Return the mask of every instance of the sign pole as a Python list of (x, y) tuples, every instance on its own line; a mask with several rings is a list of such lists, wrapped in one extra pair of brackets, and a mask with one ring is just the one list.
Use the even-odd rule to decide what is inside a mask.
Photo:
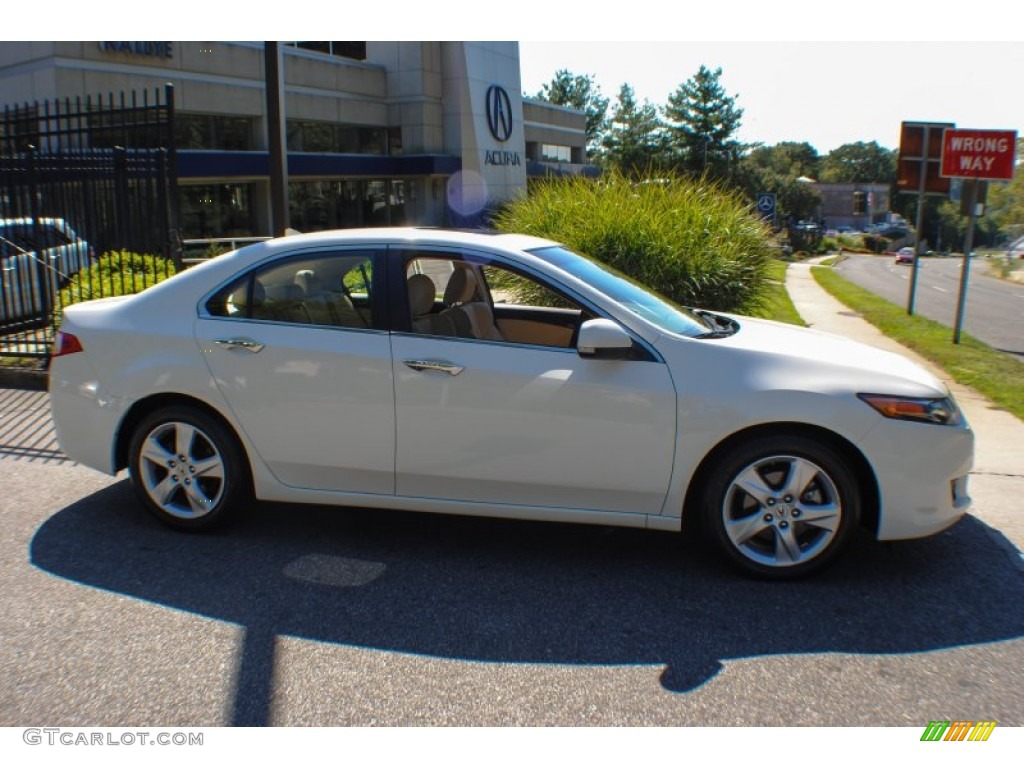
[(920, 175), (916, 219), (916, 239), (914, 249), (914, 257), (912, 261), (910, 283), (908, 291), (907, 314), (913, 317), (919, 264), (920, 246), (923, 236), (924, 206), (926, 190), (930, 134), (930, 127), (926, 124), (923, 128), (923, 140), (920, 165)]
[(953, 338), (953, 344), (959, 344), (964, 312), (970, 268), (971, 253), (973, 246), (973, 240), (978, 194), (979, 180), (971, 178), (967, 183), (970, 187), (969, 196), (969, 214), (964, 246), (964, 254)]

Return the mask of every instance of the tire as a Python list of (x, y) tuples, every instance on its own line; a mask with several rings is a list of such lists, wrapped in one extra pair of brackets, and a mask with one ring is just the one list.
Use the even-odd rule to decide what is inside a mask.
[(760, 437), (733, 447), (714, 470), (705, 488), (704, 502), (705, 528), (730, 562), (747, 575), (770, 579), (790, 579), (805, 576), (831, 563), (847, 545), (859, 521), (862, 503), (856, 476), (843, 456), (828, 444), (815, 439), (793, 435)]
[(162, 522), (176, 528), (190, 530), (208, 529), (220, 524), (248, 498), (251, 492), (248, 471), (243, 451), (234, 435), (218, 421), (200, 410), (189, 406), (173, 406), (160, 409), (140, 421), (132, 435), (129, 450), (129, 468), (135, 491), (145, 507)]

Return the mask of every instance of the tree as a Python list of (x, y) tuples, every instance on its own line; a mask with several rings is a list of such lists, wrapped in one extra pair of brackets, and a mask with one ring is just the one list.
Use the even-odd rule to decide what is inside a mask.
[(819, 218), (822, 204), (822, 197), (813, 184), (797, 180), (799, 176), (780, 173), (772, 168), (761, 166), (749, 156), (742, 159), (734, 176), (734, 182), (750, 200), (756, 200), (758, 194), (768, 192), (776, 194), (776, 222), (781, 224), (791, 218), (798, 220), (815, 220)]
[(1002, 236), (1007, 239), (1014, 240), (1024, 234), (1024, 138), (1020, 138), (1017, 145), (1017, 155), (1018, 163), (1015, 168), (1014, 178), (1008, 182), (990, 184), (988, 191), (988, 217), (997, 225)]
[(541, 91), (536, 94), (537, 99), (561, 106), (568, 106), (583, 112), (586, 117), (586, 133), (589, 153), (599, 152), (601, 138), (608, 122), (607, 114), (610, 100), (602, 95), (593, 75), (577, 75), (565, 69), (556, 71), (554, 78), (542, 87)]
[(822, 159), (821, 166), (820, 180), (824, 182), (839, 183), (881, 183), (896, 184), (898, 152), (881, 147), (876, 141), (868, 143), (862, 142), (849, 143), (836, 148)]
[(669, 140), (678, 166), (693, 173), (707, 173), (719, 178), (728, 176), (732, 162), (743, 146), (732, 137), (740, 126), (743, 110), (736, 106), (737, 96), (728, 96), (720, 82), (721, 68), (711, 71), (703, 64), (695, 76), (681, 85), (669, 98), (663, 112), (668, 122)]
[(821, 159), (816, 149), (807, 142), (783, 142), (770, 147), (760, 146), (753, 148), (744, 160), (757, 167), (769, 170), (782, 176), (795, 178), (804, 177), (819, 179)]
[(662, 165), (662, 156), (665, 146), (664, 127), (658, 117), (657, 108), (645, 100), (642, 105), (638, 104), (631, 86), (622, 84), (609, 126), (602, 140), (605, 163), (627, 174), (635, 176)]

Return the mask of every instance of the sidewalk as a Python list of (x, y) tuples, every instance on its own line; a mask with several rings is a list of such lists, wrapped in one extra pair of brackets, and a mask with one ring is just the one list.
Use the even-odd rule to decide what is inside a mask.
[(976, 435), (975, 465), (971, 475), (969, 489), (974, 502), (971, 511), (972, 515), (998, 530), (1020, 550), (1024, 550), (1024, 506), (1019, 501), (1024, 498), (1024, 423), (1008, 413), (998, 409), (988, 400), (973, 390), (955, 383), (943, 370), (886, 336), (820, 287), (811, 275), (809, 263), (794, 263), (789, 266), (786, 277), (786, 288), (797, 310), (806, 323), (814, 329), (847, 337), (880, 348), (896, 352), (916, 361), (933, 372), (950, 386)]

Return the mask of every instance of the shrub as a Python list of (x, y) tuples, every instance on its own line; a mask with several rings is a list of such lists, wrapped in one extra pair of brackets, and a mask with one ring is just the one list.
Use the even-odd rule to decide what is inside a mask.
[(883, 253), (887, 251), (892, 241), (880, 235), (866, 234), (863, 238), (863, 242), (866, 249), (874, 253)]
[(77, 273), (61, 291), (60, 306), (66, 306), (75, 302), (104, 297), (134, 294), (171, 276), (176, 273), (175, 264), (162, 257), (125, 251), (106, 252), (86, 270)]
[(549, 238), (609, 265), (684, 306), (697, 306), (724, 311), (749, 311), (758, 306), (772, 248), (770, 229), (752, 212), (748, 200), (709, 181), (670, 176), (636, 183), (619, 174), (610, 174), (597, 181), (577, 177), (555, 180), (535, 185), (528, 196), (515, 200), (495, 215), (494, 226), (501, 231), (523, 233)]
[(821, 229), (817, 227), (809, 227), (798, 226), (794, 227), (790, 227), (788, 234), (789, 242), (794, 251), (807, 255), (812, 255), (823, 251), (822, 247), (823, 241), (823, 233)]

